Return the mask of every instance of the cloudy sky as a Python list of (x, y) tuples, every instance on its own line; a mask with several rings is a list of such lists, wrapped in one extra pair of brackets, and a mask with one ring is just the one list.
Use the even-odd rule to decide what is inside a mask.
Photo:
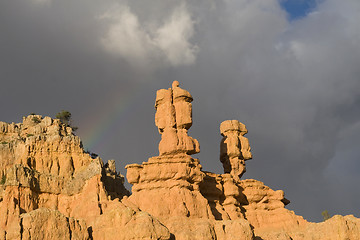
[(83, 141), (85, 148), (100, 155), (104, 161), (115, 158), (119, 172), (125, 175), (125, 164), (140, 163), (158, 154), (157, 147), (160, 137), (154, 124), (154, 102), (156, 89), (171, 87), (171, 81), (176, 80), (193, 95), (193, 126), (189, 134), (200, 141), (201, 152), (194, 156), (200, 159), (204, 170), (222, 173), (222, 166), (218, 159), (220, 139), (219, 126), (223, 120), (237, 119), (246, 124), (254, 158), (248, 162), (244, 178), (256, 178), (274, 189), (283, 189), (291, 203), (288, 208), (312, 221), (321, 221), (321, 211), (328, 210), (330, 214), (353, 214), (359, 218), (360, 148), (360, 0), (200, 0), (196, 1), (166, 0), (143, 1), (139, 0), (77, 0), (0, 0), (0, 121), (20, 122), (23, 116), (33, 112), (46, 116), (53, 116), (64, 108), (73, 114), (74, 124), (79, 127), (77, 133)]

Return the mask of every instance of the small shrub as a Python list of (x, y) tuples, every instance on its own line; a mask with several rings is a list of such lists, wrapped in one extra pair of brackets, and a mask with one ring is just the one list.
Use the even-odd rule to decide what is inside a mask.
[(8, 142), (4, 141), (2, 142), (0, 143), (5, 145), (6, 144), (8, 144)]
[(27, 134), (27, 137), (35, 136), (33, 134)]
[(55, 117), (58, 119), (60, 119), (60, 120), (63, 124), (70, 125), (71, 119), (71, 113), (69, 111), (63, 110), (61, 112), (57, 113)]
[(36, 124), (41, 122), (41, 120), (37, 117), (33, 117), (32, 120), (35, 124), (36, 122)]
[(55, 117), (61, 121), (61, 123), (65, 124), (67, 126), (71, 127), (74, 132), (79, 128), (77, 127), (72, 125), (72, 119), (71, 117), (72, 115), (69, 111), (63, 110), (61, 112), (57, 113)]
[(0, 181), (0, 185), (4, 185), (6, 181), (6, 175), (3, 175)]
[(323, 220), (325, 221), (329, 219), (330, 219), (330, 215), (327, 210), (326, 210), (322, 212)]

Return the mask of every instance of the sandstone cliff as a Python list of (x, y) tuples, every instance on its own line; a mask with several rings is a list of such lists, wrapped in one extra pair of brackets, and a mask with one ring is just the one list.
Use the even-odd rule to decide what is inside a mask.
[(187, 135), (192, 123), (192, 96), (175, 81), (171, 88), (158, 90), (155, 103), (155, 123), (161, 135), (159, 146), (159, 156), (155, 156), (140, 164), (131, 164), (126, 166), (128, 183), (132, 184), (132, 195), (124, 186), (124, 177), (116, 171), (115, 160), (109, 160), (105, 165), (99, 157), (94, 158), (83, 149), (80, 139), (74, 135), (71, 128), (58, 120), (38, 115), (31, 115), (23, 118), (23, 122), (17, 124), (0, 122), (0, 240), (17, 239), (167, 239), (183, 240), (187, 239), (220, 240), (240, 239), (265, 240), (281, 239), (288, 240), (330, 240), (360, 239), (360, 219), (350, 216), (335, 216), (323, 223), (310, 223), (284, 207), (290, 203), (281, 190), (274, 191), (259, 181), (251, 179), (241, 179), (246, 170), (245, 162), (252, 158), (249, 140), (244, 136), (247, 132), (245, 125), (236, 120), (226, 120), (220, 126), (220, 132), (223, 138), (220, 142), (220, 160), (224, 167), (224, 173), (220, 174), (203, 171), (199, 160), (190, 155), (200, 152), (200, 146), (197, 140)]
[(123, 184), (124, 180), (123, 176), (116, 172), (113, 160), (104, 165), (100, 158), (93, 158), (83, 150), (80, 139), (72, 133), (72, 129), (63, 124), (59, 120), (37, 115), (31, 115), (24, 118), (22, 123), (17, 124), (0, 122), (0, 175), (1, 179), (0, 192), (0, 239), (161, 239), (169, 239), (170, 234), (167, 228), (154, 218), (127, 200), (128, 193)]

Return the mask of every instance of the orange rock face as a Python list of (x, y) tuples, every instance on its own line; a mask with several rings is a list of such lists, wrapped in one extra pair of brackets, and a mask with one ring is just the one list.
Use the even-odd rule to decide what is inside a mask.
[[(130, 193), (125, 189), (123, 176), (116, 172), (114, 161), (110, 160), (105, 166), (100, 158), (93, 158), (83, 150), (80, 139), (72, 133), (72, 129), (61, 123), (48, 117), (43, 118), (38, 115), (31, 115), (23, 119), (23, 123), (15, 124), (0, 123), (0, 239), (143, 239), (170, 239), (169, 230), (157, 220), (125, 199)], [(146, 226), (143, 230), (139, 231), (141, 225)]]
[(252, 158), (251, 150), (248, 139), (244, 136), (247, 132), (245, 125), (236, 120), (226, 120), (219, 126), (223, 138), (220, 144), (220, 159), (224, 166), (224, 175), (203, 171), (199, 160), (189, 156), (200, 151), (198, 141), (188, 136), (187, 132), (192, 124), (192, 97), (189, 92), (179, 87), (179, 83), (175, 81), (170, 89), (162, 89), (157, 92), (155, 104), (156, 111), (155, 122), (162, 136), (159, 146), (159, 156), (152, 157), (141, 164), (131, 164), (126, 166), (128, 183), (132, 184), (132, 195), (124, 186), (124, 177), (116, 171), (115, 160), (109, 160), (105, 165), (102, 160), (84, 151), (79, 138), (73, 134), (72, 129), (54, 118), (32, 115), (23, 118), (23, 122), (17, 124), (0, 122), (0, 240), (17, 239), (137, 239), (186, 240), (191, 239), (208, 240), (212, 239), (223, 240), (241, 239), (250, 240), (329, 240), (360, 239), (360, 220), (352, 216), (335, 216), (323, 223), (310, 223), (284, 207), (290, 203), (281, 190), (274, 191), (259, 181), (251, 179), (239, 179), (245, 173), (245, 161)]

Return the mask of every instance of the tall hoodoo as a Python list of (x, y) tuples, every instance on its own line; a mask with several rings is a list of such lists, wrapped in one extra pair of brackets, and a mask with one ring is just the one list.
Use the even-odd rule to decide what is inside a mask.
[[(171, 88), (158, 90), (156, 94), (155, 107), (156, 111), (155, 116), (155, 124), (158, 128), (159, 132), (162, 136), (159, 145), (159, 156), (151, 157), (148, 161), (141, 164), (131, 164), (126, 166), (127, 170), (127, 178), (129, 183), (133, 184), (132, 191), (133, 193), (130, 199), (142, 209), (160, 218), (172, 216), (183, 217), (189, 216), (194, 217), (201, 217), (208, 216), (207, 200), (201, 196), (199, 189), (199, 184), (203, 180), (204, 174), (201, 170), (201, 166), (198, 159), (194, 159), (190, 155), (200, 152), (198, 141), (187, 135), (187, 133), (192, 124), (192, 107), (191, 103), (193, 99), (189, 92), (179, 87), (179, 81), (174, 81)], [(153, 203), (145, 202), (143, 199), (151, 199)], [(175, 199), (180, 201), (174, 204)], [(167, 195), (170, 198), (163, 198)]]
[(172, 88), (166, 89), (161, 89), (157, 91), (155, 105), (156, 112), (155, 117), (155, 123), (158, 128), (159, 132), (162, 136), (159, 146), (159, 155), (171, 155), (184, 153), (189, 155), (201, 152), (200, 151), (199, 144), (197, 140), (187, 135), (188, 130), (192, 125), (192, 104), (193, 98), (189, 92), (179, 87), (179, 81), (173, 81)]
[(246, 172), (245, 161), (253, 158), (252, 157), (251, 151), (250, 145), (248, 139), (244, 135), (248, 132), (245, 125), (237, 120), (227, 120), (222, 122), (220, 126), (220, 131), (223, 138), (220, 145), (220, 160), (223, 164), (224, 169), (224, 173), (230, 173), (234, 178), (238, 179)]

